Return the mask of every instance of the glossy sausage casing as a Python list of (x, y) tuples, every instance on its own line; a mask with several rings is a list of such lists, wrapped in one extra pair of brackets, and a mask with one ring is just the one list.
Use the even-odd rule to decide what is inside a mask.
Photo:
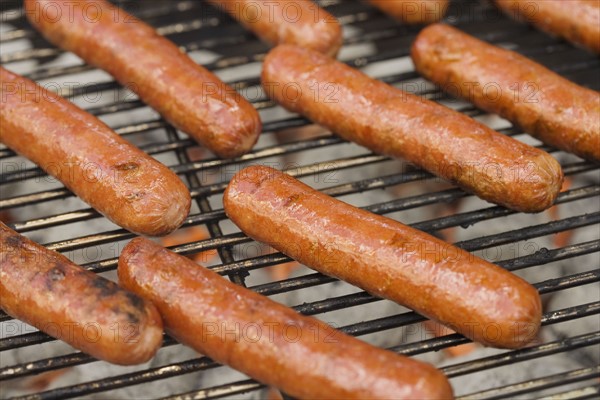
[(443, 88), (472, 102), (480, 108), (495, 113), (513, 122), (545, 143), (592, 161), (600, 161), (600, 93), (577, 85), (529, 59), (514, 52), (497, 47), (479, 40), (448, 25), (437, 24), (425, 28), (418, 36), (412, 47), (412, 58), (418, 72)]
[(0, 305), (6, 313), (31, 325), (99, 359), (122, 365), (133, 365), (148, 361), (162, 344), (162, 322), (155, 306), (135, 294), (122, 289), (112, 282), (74, 264), (65, 257), (33, 242), (0, 223)]
[(123, 85), (137, 94), (142, 100), (160, 113), (164, 118), (221, 157), (236, 157), (249, 151), (255, 143), (261, 130), (260, 118), (254, 107), (212, 73), (198, 65), (173, 43), (160, 35), (151, 27), (104, 0), (25, 0), (25, 8), (28, 19), (49, 41), (62, 48), (76, 54), (88, 63), (105, 70)]
[(152, 301), (163, 316), (166, 331), (176, 339), (219, 362), (230, 366), (266, 384), (274, 386), (297, 398), (317, 399), (452, 399), (452, 390), (445, 376), (432, 366), (367, 344), (344, 334), (316, 319), (300, 315), (293, 310), (247, 289), (229, 282), (217, 274), (146, 239), (137, 238), (126, 246), (120, 257), (118, 271), (121, 285)]
[(560, 165), (547, 153), (503, 135), (464, 115), (443, 106), (410, 94), (371, 78), (359, 71), (316, 52), (283, 44), (271, 51), (265, 59), (262, 80), (267, 94), (288, 109), (297, 112), (330, 129), (344, 138), (357, 143), (379, 153), (403, 158), (441, 177), (449, 180), (484, 199), (519, 211), (538, 212), (551, 206), (559, 192), (563, 177)]
[(600, 1), (596, 0), (495, 0), (496, 4), (507, 14), (513, 18), (524, 19), (544, 31), (565, 38), (573, 43), (581, 45), (595, 52), (600, 54)]
[(254, 166), (240, 171), (232, 180), (226, 190), (224, 200), (226, 214), (242, 231), (255, 240), (266, 243), (309, 267), (357, 286), (374, 295), (392, 300), (437, 321), (474, 340), (490, 346), (505, 348), (518, 348), (535, 338), (541, 322), (541, 302), (537, 291), (524, 280), (499, 267), (425, 233), (406, 226), (394, 220), (359, 209), (316, 191), (288, 175), (268, 167)]
[(386, 13), (403, 22), (410, 24), (424, 24), (436, 22), (443, 18), (449, 6), (449, 0), (367, 0), (372, 4)]
[(87, 113), (65, 99), (48, 91), (29, 80), (0, 67), (1, 88), (0, 117), (2, 132), (0, 139), (4, 144), (37, 164), (49, 174), (57, 178), (70, 190), (112, 221), (130, 231), (151, 236), (165, 235), (179, 227), (188, 215), (191, 203), (189, 191), (180, 179), (169, 169), (118, 135), (97, 118)]
[(314, 2), (309, 0), (210, 0), (208, 1), (226, 12), (262, 39), (271, 44), (291, 44), (312, 49), (331, 56), (335, 56), (342, 45), (342, 29), (337, 20)]

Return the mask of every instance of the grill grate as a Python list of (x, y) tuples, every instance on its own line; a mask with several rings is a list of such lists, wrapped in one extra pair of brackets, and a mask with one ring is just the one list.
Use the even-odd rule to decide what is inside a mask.
[[(172, 247), (177, 252), (190, 255), (217, 249), (218, 259), (211, 268), (235, 282), (267, 296), (292, 296), (289, 304), (301, 313), (326, 319), (345, 310), (359, 311), (372, 303), (389, 303), (357, 290), (312, 298), (308, 290), (344, 284), (314, 271), (277, 281), (267, 277), (268, 268), (291, 261), (281, 253), (257, 254), (241, 251), (255, 244), (229, 224), (219, 201), (229, 178), (243, 166), (255, 163), (274, 164), (328, 194), (348, 200), (371, 211), (405, 221), (416, 228), (444, 237), (450, 230), (462, 236), (455, 244), (478, 255), (512, 246), (521, 251), (492, 260), (508, 270), (522, 272), (551, 303), (553, 296), (567, 293), (576, 300), (545, 311), (541, 340), (525, 349), (483, 354), (469, 360), (451, 360), (442, 367), (463, 399), (533, 398), (550, 394), (579, 399), (599, 396), (598, 352), (591, 351), (591, 360), (579, 355), (575, 369), (571, 366), (525, 379), (526, 361), (542, 360), (552, 365), (579, 349), (592, 349), (600, 343), (600, 297), (578, 301), (580, 294), (598, 291), (600, 238), (597, 227), (600, 219), (600, 177), (597, 166), (532, 141), (558, 158), (573, 185), (559, 195), (555, 214), (548, 213), (534, 223), (504, 224), (527, 217), (510, 210), (484, 203), (416, 168), (358, 148), (324, 131), (308, 139), (297, 132), (311, 126), (307, 119), (284, 113), (258, 90), (257, 67), (268, 48), (226, 16), (199, 1), (118, 2), (189, 52), (212, 51), (199, 57), (207, 68), (234, 78), (224, 79), (252, 101), (263, 117), (264, 129), (256, 149), (239, 159), (191, 158), (190, 151), (196, 145), (154, 114), (112, 80), (90, 81), (87, 74), (97, 72), (93, 67), (73, 61), (60, 62), (65, 53), (49, 45), (27, 25), (19, 2), (3, 2), (0, 63), (41, 83), (77, 80), (85, 85), (60, 87), (60, 94), (76, 100), (94, 94), (119, 93), (112, 102), (82, 104), (91, 113), (105, 119), (118, 132), (170, 166), (189, 185), (195, 205), (183, 227), (204, 226), (211, 237)], [(16, 218), (11, 227), (34, 238), (43, 237), (45, 246), (76, 259), (79, 252), (110, 248), (114, 253), (84, 258), (81, 264), (92, 271), (109, 275), (115, 271), (119, 248), (134, 235), (108, 224), (96, 211), (75, 202), (71, 193), (59, 185), (36, 185), (50, 180), (45, 173), (2, 146), (0, 150), (0, 210)], [(320, 2), (344, 24), (347, 36), (341, 58), (351, 66), (362, 68), (384, 81), (449, 105), (472, 117), (499, 123), (469, 104), (458, 102), (422, 80), (404, 61), (418, 28), (401, 26), (362, 2), (330, 0)], [(446, 21), (488, 41), (508, 46), (572, 80), (595, 90), (600, 89), (600, 61), (597, 57), (501, 16), (485, 2), (453, 1)], [(104, 377), (78, 380), (32, 394), (30, 398), (61, 399), (96, 395), (114, 397), (116, 389), (129, 388), (134, 396), (142, 383), (152, 382), (151, 387), (203, 370), (224, 369), (205, 357), (190, 359), (161, 359), (160, 365), (146, 365), (132, 372), (115, 369)], [(398, 309), (396, 313), (346, 322), (338, 329), (369, 341), (376, 334), (399, 339), (383, 345), (399, 353), (423, 358), (469, 341), (458, 334), (405, 340), (397, 334), (403, 329), (417, 329), (425, 319), (414, 312)], [(91, 367), (106, 364), (73, 350), (48, 357), (40, 355), (29, 361), (0, 362), (0, 380), (8, 387), (19, 379), (74, 366)], [(212, 399), (255, 392), (264, 386), (233, 374), (227, 382), (207, 381), (172, 386), (168, 398)], [(52, 349), (59, 342), (41, 332), (7, 334), (7, 326), (16, 322), (0, 310), (0, 355), (10, 355), (21, 349)], [(519, 370), (510, 383), (490, 383), (472, 391), (463, 391), (460, 376), (478, 380), (490, 371)], [(552, 328), (583, 322), (593, 321), (578, 332), (548, 334)], [(528, 141), (520, 129), (504, 125), (497, 128), (500, 132)], [(88, 225), (103, 227), (72, 236), (68, 229)], [(572, 236), (568, 243), (545, 245), (560, 234)], [(165, 336), (164, 349), (182, 346)], [(236, 69), (246, 71), (239, 76), (226, 74)], [(569, 264), (583, 264), (576, 270), (563, 267)], [(431, 212), (433, 206), (450, 212)], [(495, 226), (488, 232), (480, 226)]]

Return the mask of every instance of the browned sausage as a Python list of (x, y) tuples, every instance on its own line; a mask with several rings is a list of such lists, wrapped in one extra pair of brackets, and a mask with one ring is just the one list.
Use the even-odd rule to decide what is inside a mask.
[(428, 27), (419, 34), (412, 48), (412, 58), (418, 72), (442, 87), (472, 102), (484, 110), (496, 113), (518, 125), (545, 143), (592, 161), (600, 161), (600, 93), (577, 85), (536, 63), (514, 52), (491, 45), (447, 25), (437, 24)]
[(105, 70), (119, 82), (136, 93), (142, 100), (160, 113), (164, 118), (221, 157), (236, 157), (249, 151), (255, 143), (261, 130), (261, 123), (257, 111), (238, 93), (206, 69), (198, 65), (174, 44), (160, 35), (151, 27), (104, 0), (25, 0), (25, 7), (27, 16), (31, 24), (36, 28), (52, 43), (76, 54), (88, 63)]
[(215, 273), (146, 239), (136, 238), (125, 247), (119, 260), (118, 272), (120, 284), (154, 303), (163, 317), (166, 331), (176, 339), (219, 362), (230, 366), (266, 384), (278, 387), (290, 395), (306, 399), (452, 399), (452, 390), (445, 376), (432, 366), (370, 345), (340, 332), (316, 319), (300, 315), (293, 310), (247, 289), (229, 282)]
[(573, 43), (581, 45), (595, 52), (600, 54), (600, 0), (495, 0), (496, 4), (508, 15), (518, 19), (524, 19), (544, 31), (564, 38)]
[(116, 134), (101, 121), (66, 100), (31, 81), (0, 67), (0, 121), (2, 128), (0, 139), (4, 144), (33, 161), (48, 173), (58, 179), (74, 193), (112, 221), (130, 231), (153, 236), (164, 235), (178, 228), (188, 215), (191, 203), (189, 191), (180, 179), (166, 167)]
[(496, 132), (471, 118), (438, 104), (407, 93), (369, 77), (357, 70), (316, 52), (288, 45), (281, 45), (270, 52), (264, 62), (262, 81), (268, 95), (293, 112), (297, 112), (330, 129), (344, 138), (357, 143), (379, 153), (403, 158), (441, 177), (454, 182), (464, 189), (474, 193), (483, 199), (520, 211), (535, 212), (543, 210), (552, 205), (560, 189), (563, 177), (560, 165), (547, 153)]
[(153, 305), (135, 294), (122, 289), (112, 282), (80, 267), (58, 253), (47, 249), (18, 234), (0, 222), (0, 307), (8, 314), (29, 324), (54, 337), (64, 341), (74, 347), (99, 359), (122, 365), (132, 365), (142, 363), (152, 358), (162, 343), (162, 322), (158, 312)]
[(448, 8), (449, 4), (449, 0), (367, 0), (372, 4), (386, 13), (399, 20), (409, 24), (426, 24), (436, 22), (443, 18)]
[(499, 267), (425, 233), (406, 226), (394, 220), (359, 209), (316, 191), (286, 174), (268, 167), (254, 166), (240, 171), (231, 181), (225, 192), (224, 201), (226, 214), (242, 231), (255, 240), (266, 243), (300, 262), (325, 274), (336, 277), (359, 287), (374, 295), (395, 301), (451, 328), (474, 340), (490, 346), (505, 348), (519, 348), (534, 338), (541, 324), (541, 302), (537, 291), (524, 280)]
[(343, 39), (341, 26), (335, 18), (311, 0), (210, 0), (208, 1), (226, 12), (248, 29), (267, 42), (273, 44), (291, 44), (312, 49), (332, 56), (336, 55), (342, 44)]

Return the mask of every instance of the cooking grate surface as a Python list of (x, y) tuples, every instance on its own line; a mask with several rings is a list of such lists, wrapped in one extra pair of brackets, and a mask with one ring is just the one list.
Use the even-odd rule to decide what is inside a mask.
[[(367, 151), (311, 126), (306, 119), (283, 112), (258, 90), (259, 63), (269, 49), (228, 17), (200, 1), (156, 1), (118, 3), (155, 27), (246, 96), (262, 114), (265, 128), (254, 151), (236, 160), (220, 160), (204, 152), (108, 77), (89, 79), (97, 71), (48, 44), (26, 23), (20, 2), (3, 2), (1, 12), (0, 63), (56, 90), (104, 120), (118, 132), (172, 168), (189, 186), (195, 204), (183, 227), (203, 226), (208, 231), (207, 239), (188, 241), (172, 249), (186, 256), (216, 250), (217, 256), (209, 262), (212, 268), (237, 283), (295, 307), (299, 312), (327, 320), (341, 311), (357, 312), (373, 303), (390, 303), (350, 288), (331, 296), (325, 288), (346, 284), (310, 271), (277, 280), (268, 271), (291, 260), (280, 253), (269, 253), (237, 230), (225, 217), (220, 199), (230, 177), (244, 166), (259, 163), (281, 168), (324, 192), (455, 242), (461, 247), (524, 276), (543, 294), (546, 306), (541, 337), (529, 347), (521, 350), (474, 353), (472, 359), (448, 358), (441, 366), (462, 399), (537, 398), (550, 395), (562, 398), (595, 398), (599, 394), (600, 292), (600, 255), (600, 177), (597, 166), (533, 141), (515, 127), (505, 124), (496, 130), (539, 146), (559, 159), (571, 184), (559, 197), (554, 211), (532, 217), (482, 202), (416, 168)], [(79, 397), (110, 398), (123, 395), (116, 389), (129, 388), (128, 395), (145, 397), (141, 383), (155, 391), (154, 397), (209, 399), (255, 393), (264, 386), (237, 374), (223, 381), (199, 378), (194, 382), (173, 383), (163, 394), (160, 386), (192, 374), (213, 369), (228, 370), (205, 357), (164, 358), (135, 369), (116, 368), (73, 350), (54, 350), (60, 342), (36, 330), (14, 332), (16, 321), (0, 311), (0, 363), (1, 396), (11, 393), (10, 388), (41, 373), (76, 366), (95, 368), (106, 367), (106, 376), (77, 379), (33, 392), (27, 398), (58, 399)], [(11, 219), (11, 227), (74, 259), (89, 270), (113, 277), (119, 251), (133, 235), (113, 226), (38, 168), (4, 147), (0, 147), (0, 210)], [(395, 22), (363, 3), (337, 0), (320, 2), (343, 23), (347, 35), (340, 59), (391, 84), (441, 102), (493, 125), (501, 122), (469, 105), (455, 100), (419, 78), (406, 61), (410, 44), (419, 30)], [(595, 56), (503, 17), (485, 2), (454, 1), (445, 20), (478, 37), (511, 48), (538, 61), (571, 80), (595, 90), (600, 90), (600, 60)], [(397, 333), (423, 329), (424, 317), (401, 307), (389, 316), (360, 316), (338, 325), (341, 330), (402, 354), (428, 359), (469, 341), (456, 333), (409, 340)], [(472, 381), (489, 379), (489, 371), (501, 374), (508, 369), (515, 371), (509, 383), (489, 380), (474, 390), (466, 390), (464, 377)], [(530, 376), (526, 374), (530, 360), (564, 367)], [(162, 353), (182, 346), (166, 336)], [(39, 354), (22, 359), (13, 354), (28, 349)], [(319, 287), (324, 290), (317, 301), (306, 293)], [(96, 95), (105, 101), (88, 101)]]

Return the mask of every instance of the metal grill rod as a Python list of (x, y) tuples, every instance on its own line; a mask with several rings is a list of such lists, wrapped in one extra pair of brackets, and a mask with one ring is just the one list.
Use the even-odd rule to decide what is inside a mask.
[[(121, 101), (103, 106), (90, 108), (87, 111), (95, 115), (101, 115), (110, 112), (115, 112), (137, 108), (146, 107), (146, 105), (138, 100), (132, 101)], [(112, 81), (76, 88), (68, 92), (61, 93), (61, 95), (69, 97), (84, 94), (91, 94), (90, 89), (95, 88), (95, 92), (118, 89), (122, 88), (116, 82)], [(600, 60), (592, 58), (578, 63), (570, 62), (566, 64), (562, 64), (551, 66), (551, 69), (561, 73), (572, 71), (586, 70), (600, 65)], [(389, 84), (397, 84), (404, 80), (415, 79), (420, 77), (414, 71), (401, 74), (397, 74), (386, 77), (379, 77), (378, 79)], [(439, 90), (439, 88), (432, 89), (423, 89), (413, 93), (430, 99), (443, 100), (453, 100), (447, 94)], [(250, 87), (258, 86), (260, 83), (256, 77), (250, 79), (227, 83), (233, 86), (235, 89), (240, 90)], [(260, 98), (250, 99), (257, 109), (263, 109), (275, 106), (275, 103), (269, 100), (265, 96)], [(353, 66), (357, 64), (362, 67), (379, 60), (364, 59), (364, 57), (360, 57), (347, 61), (346, 63)], [(467, 112), (472, 116), (485, 114), (469, 104), (465, 109), (458, 111)], [(397, 55), (384, 53), (377, 55), (385, 59), (398, 56)], [(561, 60), (568, 59), (567, 57), (559, 59)]]
[[(497, 262), (496, 264), (508, 270), (513, 271), (532, 266), (537, 266), (572, 258), (600, 251), (600, 242), (596, 241), (588, 242), (547, 251), (540, 251), (534, 254), (510, 260)], [(286, 280), (264, 284), (250, 288), (258, 293), (266, 295), (272, 295), (285, 292), (292, 290), (296, 290), (328, 283), (335, 282), (335, 278), (328, 277), (319, 273), (315, 273), (295, 278), (291, 278)], [(358, 304), (362, 304), (362, 302), (368, 302), (364, 296), (369, 296), (363, 293), (359, 293), (354, 295), (348, 295)], [(276, 256), (274, 262), (278, 264), (291, 260), (283, 256)], [(540, 287), (540, 291), (546, 291), (546, 287)]]
[(600, 384), (595, 384), (597, 385), (593, 385), (577, 389), (559, 393), (553, 394), (553, 398), (559, 400), (578, 400), (597, 399), (600, 393)]
[[(600, 242), (596, 241), (590, 241), (588, 242), (571, 245), (561, 248), (550, 250), (546, 252), (541, 251), (533, 254), (506, 261), (495, 262), (496, 264), (508, 270), (512, 271), (529, 267), (542, 265), (567, 259), (573, 258), (600, 251)], [(255, 286), (250, 288), (258, 293), (266, 295), (272, 295), (286, 292), (292, 290), (296, 290), (328, 283), (335, 282), (335, 278), (328, 277), (319, 273), (314, 273), (299, 277), (291, 278), (281, 281), (273, 282)], [(278, 264), (290, 261), (291, 259), (280, 254), (273, 255), (273, 264)], [(245, 265), (246, 268), (252, 268), (252, 265)], [(247, 263), (251, 263), (254, 259), (250, 259)]]
[[(364, 292), (342, 296), (304, 304), (293, 307), (297, 312), (307, 315), (314, 315), (333, 311), (381, 300)], [(542, 295), (544, 294), (573, 287), (599, 282), (600, 280), (600, 270), (593, 270), (586, 272), (580, 273), (560, 278), (552, 279), (534, 285)], [(3, 351), (20, 347), (54, 341), (55, 339), (42, 332), (33, 332), (33, 333), (0, 339), (0, 351)], [(0, 380), (2, 380), (5, 373), (11, 374), (15, 372), (14, 367), (4, 369), (0, 369)], [(420, 317), (417, 313), (412, 313), (414, 314)]]
[[(403, 49), (402, 53), (395, 54), (383, 53), (368, 57), (359, 57), (353, 60), (346, 61), (348, 64), (353, 66), (362, 67), (370, 63), (394, 57), (408, 56), (408, 51)], [(232, 66), (246, 64), (253, 61), (261, 61), (265, 54), (253, 54), (255, 59), (252, 60), (237, 56), (231, 58), (236, 62), (224, 62), (227, 60), (221, 60), (205, 65), (208, 69), (212, 70)], [(115, 89), (120, 87), (115, 81), (101, 83), (83, 88), (75, 88), (74, 91), (69, 91), (62, 94), (67, 96), (81, 94), (83, 90), (89, 94), (90, 88), (95, 87), (97, 91)], [(574, 64), (572, 61), (557, 68), (587, 68), (598, 64), (597, 60), (591, 59), (585, 63)], [(35, 80), (47, 79), (55, 76), (62, 75), (54, 68), (54, 74), (40, 74), (30, 77)], [(547, 52), (552, 51), (552, 53), (556, 53), (556, 48), (548, 49), (538, 44), (532, 51), (540, 52), (540, 48)], [(487, 39), (494, 38), (498, 40), (499, 33), (491, 34), (487, 33)], [(75, 72), (71, 66), (65, 73), (71, 73)], [(500, 32), (506, 32), (505, 26), (499, 27)], [(248, 86), (248, 82), (244, 83), (243, 81), (236, 85)], [(11, 54), (4, 56), (11, 58), (19, 58)], [(206, 48), (206, 44), (202, 44), (201, 48)], [(513, 35), (515, 30), (509, 30)], [(45, 55), (47, 49), (43, 49)], [(526, 55), (527, 51), (521, 51)], [(5, 60), (1, 61), (5, 63), (9, 61)], [(564, 48), (570, 50), (569, 46)], [(139, 106), (143, 104), (138, 102)], [(23, 55), (24, 59), (28, 58)], [(561, 59), (569, 59), (565, 57)], [(416, 34), (416, 29), (413, 34)], [(542, 39), (545, 36), (541, 35)], [(84, 66), (77, 66), (80, 68)]]
[[(27, 399), (36, 399), (43, 400), (71, 398), (133, 385), (149, 382), (216, 367), (220, 366), (206, 357), (175, 363), (165, 366), (103, 379), (39, 393), (35, 395), (15, 398), (20, 400)], [(558, 323), (585, 316), (600, 313), (600, 302), (562, 309), (545, 314), (542, 321), (543, 325)], [(359, 334), (355, 324), (343, 330), (347, 333), (355, 335)], [(423, 321), (425, 319), (417, 315), (410, 323)], [(456, 344), (452, 341), (446, 347), (454, 346)], [(394, 327), (403, 326), (396, 323)], [(414, 353), (404, 353), (410, 355)]]
[[(323, 189), (324, 193), (335, 197), (348, 194), (352, 194), (370, 190), (380, 189), (397, 184), (432, 178), (430, 174), (420, 171), (409, 172), (381, 177), (373, 178)], [(81, 210), (12, 224), (13, 228), (21, 233), (33, 230), (51, 227), (73, 222), (81, 221), (101, 217), (94, 209), (89, 208)], [(587, 198), (600, 193), (600, 189), (596, 186), (589, 186), (584, 188), (576, 189), (561, 193), (557, 199), (556, 204), (580, 199), (585, 197), (576, 197), (584, 194)], [(599, 168), (592, 163), (578, 163), (564, 167), (567, 176), (577, 173), (584, 172)], [(209, 218), (225, 219), (224, 213), (217, 211), (215, 213), (203, 214), (188, 217), (186, 224), (194, 225), (205, 221)], [(489, 218), (514, 214), (514, 211), (500, 207), (496, 207), (484, 212), (495, 214)], [(461, 220), (458, 224), (465, 226), (470, 223), (464, 220), (467, 214), (448, 217), (443, 223), (440, 219), (440, 226), (448, 227), (448, 223), (457, 219)], [(16, 198), (0, 201), (0, 209), (14, 207)], [(482, 210), (469, 214), (474, 221), (479, 221)], [(29, 199), (30, 195), (19, 197)], [(44, 191), (41, 195), (49, 193)]]
[[(448, 377), (452, 377), (480, 371), (514, 363), (542, 357), (583, 347), (594, 345), (600, 343), (600, 332), (590, 334), (577, 336), (563, 341), (557, 341), (520, 350), (480, 359), (450, 366), (443, 369)], [(264, 387), (264, 385), (252, 380), (246, 380), (230, 384), (222, 385), (196, 391), (193, 391), (163, 398), (171, 400), (180, 399), (202, 399), (212, 395), (212, 397), (239, 394)]]
[(457, 398), (457, 400), (493, 400), (505, 398), (513, 398), (515, 396), (533, 392), (537, 390), (551, 388), (590, 379), (597, 378), (600, 376), (600, 366), (595, 367), (584, 368), (571, 371), (565, 374), (558, 374), (528, 381), (503, 387), (480, 392)]
[(592, 332), (594, 333), (584, 334), (565, 339), (533, 346), (518, 350), (478, 359), (448, 366), (443, 368), (443, 372), (450, 378), (458, 376), (465, 375), (483, 370), (489, 369), (546, 356), (562, 352), (570, 351), (579, 348), (600, 344), (600, 332)]
[[(88, 110), (93, 113), (103, 110), (113, 112), (117, 111), (117, 108), (125, 106), (124, 109), (131, 109), (132, 106), (141, 107), (146, 105), (138, 101), (129, 101), (125, 102), (121, 102), (110, 105), (100, 107), (100, 110), (96, 108)], [(569, 63), (560, 65), (556, 68), (564, 70), (564, 68), (573, 68), (577, 69), (584, 68), (590, 68), (597, 65), (600, 61), (594, 58), (591, 58), (581, 63)], [(393, 84), (395, 79), (399, 78), (410, 79), (418, 78), (418, 74), (410, 72), (405, 74), (393, 75), (390, 77), (383, 77), (379, 79)], [(250, 78), (252, 79), (235, 82), (229, 82), (237, 89), (241, 89), (259, 84), (258, 79)], [(364, 66), (375, 61), (370, 59), (365, 59), (365, 57), (359, 57), (348, 61), (349, 65)], [(378, 54), (377, 56), (387, 60), (394, 55), (386, 54)], [(273, 102), (264, 102), (260, 107), (273, 106)], [(75, 95), (80, 92), (74, 92), (64, 93), (67, 95)], [(536, 47), (530, 51), (540, 50), (539, 42)], [(85, 93), (89, 93), (90, 88), (86, 85)], [(443, 95), (438, 89), (433, 92)], [(563, 57), (558, 60), (568, 59), (567, 57)], [(555, 51), (555, 49), (547, 49), (547, 51)], [(430, 90), (426, 90), (423, 94), (430, 92)], [(116, 88), (119, 86), (112, 82)], [(524, 55), (528, 51), (522, 51)], [(106, 89), (115, 89), (111, 87)], [(540, 46), (545, 49), (547, 47)], [(79, 88), (80, 91), (84, 89)]]
[[(506, 232), (499, 234), (457, 243), (457, 245), (469, 251), (491, 247), (516, 241), (529, 239), (597, 223), (600, 219), (600, 213), (596, 212), (572, 217), (560, 221), (556, 221)], [(181, 254), (190, 254), (215, 249), (221, 246), (228, 246), (246, 243), (252, 240), (242, 234), (236, 233), (223, 236), (219, 238), (213, 238), (174, 247), (170, 249)], [(96, 272), (104, 272), (116, 268), (117, 257), (99, 262), (93, 262), (81, 265), (87, 269)], [(235, 263), (228, 266), (215, 267), (215, 270), (221, 272), (227, 270), (227, 274), (240, 269)], [(64, 250), (66, 246), (60, 246), (53, 244), (45, 244), (50, 248)], [(129, 233), (123, 233), (119, 238), (134, 237)], [(394, 209), (385, 212), (398, 211), (396, 207)], [(74, 246), (68, 249), (78, 248)], [(65, 241), (71, 244), (72, 241)], [(90, 238), (94, 239), (95, 235)]]
[(266, 386), (251, 379), (243, 381), (240, 381), (233, 384), (226, 384), (196, 391), (172, 396), (163, 397), (162, 400), (199, 400), (211, 398), (212, 399), (241, 394), (260, 389)]
[[(81, 241), (88, 241), (87, 245), (96, 245), (117, 240), (122, 240), (134, 236), (126, 231), (118, 230), (107, 234), (93, 235), (85, 240), (82, 238), (48, 245), (51, 249), (64, 251), (81, 248)], [(173, 250), (185, 253), (191, 253), (215, 248), (220, 245), (208, 240), (185, 245), (186, 248), (176, 248)], [(560, 230), (564, 230), (563, 224), (570, 224), (573, 218), (583, 220), (586, 225), (585, 218), (592, 218), (587, 222), (592, 223), (598, 219), (597, 213), (590, 216), (573, 217), (567, 222), (550, 223), (538, 234), (546, 234), (553, 233)], [(431, 231), (427, 225), (432, 225), (434, 229), (445, 228), (453, 225), (446, 223), (437, 223), (438, 220), (433, 220), (412, 225), (419, 229)], [(485, 246), (492, 246), (506, 243), (507, 240), (513, 240), (505, 233), (499, 236), (500, 239), (494, 238), (487, 238), (488, 243)], [(104, 269), (108, 267), (116, 265), (116, 259), (103, 261), (99, 264), (92, 263), (87, 265), (91, 270), (97, 270), (98, 266)], [(530, 227), (518, 235), (523, 235), (527, 238), (535, 237), (535, 233), (539, 226), (537, 227)], [(460, 218), (460, 214), (452, 216), (451, 220), (455, 226), (463, 223)], [(590, 187), (590, 193), (596, 193), (599, 189), (596, 187)], [(560, 198), (567, 197), (571, 192), (561, 194)], [(473, 245), (466, 244), (467, 249), (471, 250)], [(582, 189), (575, 192), (576, 195), (585, 191)], [(487, 210), (499, 210), (499, 208), (493, 207)], [(474, 223), (472, 217), (468, 222), (470, 224)], [(489, 211), (485, 211), (481, 213), (489, 215)], [(570, 225), (571, 229), (579, 224)], [(243, 240), (244, 236), (237, 236)], [(218, 215), (223, 216), (220, 210)], [(472, 212), (466, 215), (473, 216)], [(530, 236), (533, 230), (534, 236)], [(474, 244), (478, 246), (485, 244)]]
[[(565, 348), (565, 341), (558, 341), (542, 345), (534, 346), (464, 363), (443, 368), (444, 371), (457, 367), (463, 368), (472, 372), (485, 370), (532, 359), (538, 358), (560, 352), (593, 345), (598, 343), (598, 333), (593, 334), (583, 335), (567, 340), (573, 347)], [(469, 340), (457, 334), (454, 334), (427, 340), (419, 343), (395, 347), (390, 349), (405, 355), (413, 355), (420, 354), (431, 351), (437, 351), (442, 349), (460, 344), (468, 343)], [(241, 381), (232, 384), (215, 387), (220, 389), (221, 393), (232, 395), (240, 393), (243, 387), (248, 391), (247, 381)], [(203, 389), (203, 390), (167, 397), (167, 399), (183, 399), (194, 398), (197, 393), (201, 399), (204, 394), (209, 392), (212, 388)], [(259, 383), (255, 383), (256, 386), (251, 389), (255, 390), (262, 387)], [(449, 375), (455, 376), (462, 375), (462, 373), (454, 374), (450, 371)], [(483, 361), (486, 365), (481, 365), (479, 361)]]

